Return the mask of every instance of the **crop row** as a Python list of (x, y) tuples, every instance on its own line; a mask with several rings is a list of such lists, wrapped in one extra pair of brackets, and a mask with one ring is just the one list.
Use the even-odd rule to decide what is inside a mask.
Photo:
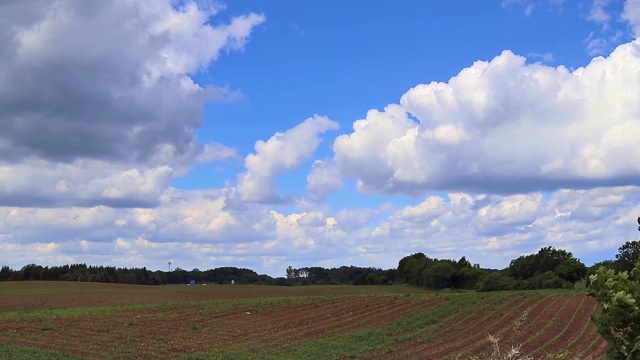
[[(590, 320), (590, 314), (598, 308), (594, 300), (582, 293), (557, 293), (525, 297), (516, 295), (506, 298), (487, 299), (466, 308), (462, 301), (458, 310), (449, 309), (450, 315), (442, 318), (439, 323), (437, 332), (415, 329), (412, 333), (404, 334), (406, 341), (401, 342), (384, 352), (377, 352), (366, 357), (374, 359), (412, 358), (429, 359), (462, 358), (490, 353), (493, 349), (486, 335), (490, 334), (499, 340), (501, 346), (508, 349), (512, 346), (520, 346), (523, 352), (542, 359), (547, 355), (562, 353), (575, 356), (595, 358), (603, 354), (606, 344), (596, 331)], [(477, 295), (469, 293), (470, 298)]]

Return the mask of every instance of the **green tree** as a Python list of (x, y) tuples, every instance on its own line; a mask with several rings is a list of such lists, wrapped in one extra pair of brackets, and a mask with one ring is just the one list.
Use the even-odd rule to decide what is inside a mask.
[(587, 267), (581, 262), (574, 257), (572, 253), (561, 249), (556, 249), (552, 247), (544, 247), (536, 254), (522, 256), (512, 261), (506, 271), (506, 275), (510, 276), (517, 280), (526, 280), (535, 276), (541, 275), (550, 271), (563, 280), (572, 283), (584, 278), (587, 273)]
[(286, 279), (292, 280), (295, 276), (294, 275), (295, 270), (293, 269), (291, 265), (290, 264), (286, 270)]
[(372, 272), (366, 275), (365, 284), (368, 285), (376, 285), (378, 282), (378, 276), (376, 273)]
[(8, 266), (4, 265), (0, 270), (0, 281), (7, 281), (10, 279), (13, 272), (13, 270)]
[(478, 283), (477, 290), (480, 291), (494, 291), (511, 290), (515, 289), (516, 285), (516, 281), (512, 278), (503, 274), (502, 272), (497, 271), (488, 274)]
[(569, 257), (562, 260), (552, 271), (560, 278), (564, 280), (573, 284), (578, 281), (584, 279), (586, 275), (588, 270), (585, 264), (573, 257)]
[(414, 274), (413, 273), (413, 268), (422, 260), (427, 258), (424, 253), (419, 252), (405, 257), (400, 260), (398, 265), (397, 274), (402, 280), (411, 283), (414, 283), (410, 280)]
[(596, 313), (591, 316), (598, 331), (608, 342), (607, 358), (614, 359), (640, 359), (640, 260), (630, 273), (626, 271), (618, 272), (610, 268), (600, 267), (595, 274), (591, 275), (588, 290), (588, 294), (596, 299), (602, 306), (601, 314)]
[(446, 261), (439, 261), (427, 269), (424, 273), (424, 285), (429, 288), (434, 289), (440, 289), (454, 287), (453, 279), (456, 274), (456, 271), (454, 267), (450, 262)]
[(616, 256), (617, 268), (622, 271), (631, 271), (634, 267), (637, 262), (640, 261), (640, 241), (636, 240), (627, 242), (619, 248), (619, 252)]
[(573, 283), (565, 280), (561, 278), (552, 271), (547, 271), (547, 272), (534, 276), (526, 280), (527, 287), (530, 289), (548, 289), (569, 288), (573, 287)]

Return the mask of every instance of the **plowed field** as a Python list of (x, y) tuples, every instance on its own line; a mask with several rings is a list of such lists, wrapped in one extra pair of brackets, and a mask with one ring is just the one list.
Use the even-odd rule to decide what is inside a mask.
[(582, 358), (596, 358), (604, 353), (606, 344), (595, 330), (588, 316), (598, 309), (594, 301), (580, 292), (567, 291), (478, 294), (473, 292), (431, 292), (403, 286), (330, 286), (282, 287), (228, 285), (224, 286), (163, 286), (157, 287), (77, 283), (32, 283), (0, 283), (0, 358), (14, 358), (30, 350), (45, 358), (58, 355), (90, 359), (149, 359), (172, 358), (209, 359), (439, 359), (488, 355), (492, 349), (487, 334), (498, 337), (503, 348), (521, 344), (523, 352), (538, 359), (563, 352)]

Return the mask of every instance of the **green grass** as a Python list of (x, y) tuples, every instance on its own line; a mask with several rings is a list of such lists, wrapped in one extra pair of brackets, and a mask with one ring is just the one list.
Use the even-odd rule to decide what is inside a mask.
[(8, 345), (4, 343), (0, 342), (0, 359), (5, 360), (64, 360), (79, 360), (83, 358), (67, 353), (50, 351), (28, 348), (20, 348)]

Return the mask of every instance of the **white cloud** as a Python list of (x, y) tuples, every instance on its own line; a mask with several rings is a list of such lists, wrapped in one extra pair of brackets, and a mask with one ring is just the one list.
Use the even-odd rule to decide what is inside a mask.
[[(113, 198), (131, 196), (135, 199), (130, 205), (151, 204), (167, 185), (165, 174), (182, 173), (204, 148), (194, 136), (202, 120), (202, 107), (205, 101), (237, 97), (228, 89), (196, 84), (190, 76), (206, 68), (225, 50), (242, 50), (254, 27), (265, 20), (262, 15), (250, 13), (212, 24), (211, 20), (222, 9), (218, 6), (205, 6), (199, 2), (187, 1), (176, 7), (171, 0), (133, 1), (118, 0), (95, 2), (57, 1), (3, 2), (0, 6), (0, 21), (7, 30), (0, 34), (0, 134), (0, 168), (28, 179), (28, 186), (20, 186), (12, 177), (4, 176), (0, 178), (0, 204), (27, 205), (13, 200), (22, 197), (29, 198), (44, 206), (111, 204)], [(149, 190), (145, 184), (142, 193), (136, 195), (134, 187), (121, 180), (131, 176), (155, 189)], [(64, 183), (75, 184), (81, 191), (67, 187)], [(38, 185), (37, 196), (32, 196), (32, 189)], [(54, 189), (47, 181), (61, 185)], [(107, 170), (115, 175), (105, 177)]]
[(624, 39), (629, 38), (627, 29), (621, 29), (615, 24), (622, 22), (630, 28), (631, 32), (632, 38), (637, 38), (640, 33), (638, 24), (640, 24), (640, 2), (637, 0), (626, 0), (622, 2), (609, 0), (592, 0), (586, 19), (599, 25), (601, 29), (597, 32), (591, 32), (588, 37), (584, 40), (588, 54), (592, 56), (599, 55), (604, 55), (610, 52), (614, 46), (621, 43)]
[(338, 124), (328, 118), (317, 115), (308, 119), (283, 133), (277, 133), (266, 141), (256, 141), (255, 146), (256, 153), (248, 155), (245, 159), (245, 166), (247, 171), (239, 176), (238, 191), (243, 200), (253, 202), (276, 202), (280, 200), (276, 192), (275, 176), (290, 170), (309, 160), (321, 141), (320, 135), (329, 130), (334, 130), (338, 128)]
[(330, 160), (317, 160), (313, 163), (311, 171), (307, 177), (307, 192), (312, 200), (317, 201), (321, 201), (330, 193), (343, 187), (343, 184), (340, 172), (336, 164)]
[(475, 192), (512, 193), (563, 188), (581, 188), (638, 183), (640, 179), (640, 165), (636, 160), (635, 136), (640, 130), (640, 108), (636, 99), (640, 96), (640, 80), (636, 75), (640, 68), (640, 41), (635, 41), (620, 46), (606, 58), (596, 58), (587, 66), (571, 71), (561, 66), (556, 68), (538, 64), (527, 64), (525, 58), (506, 51), (488, 62), (478, 61), (445, 83), (435, 82), (416, 86), (403, 95), (399, 105), (388, 105), (383, 112), (370, 110), (365, 119), (354, 121), (353, 133), (339, 136), (334, 143), (335, 161), (345, 175), (358, 180), (358, 188), (366, 192), (419, 194), (428, 190), (470, 190)]
[(428, 196), (414, 204), (399, 208), (381, 207), (376, 209), (352, 208), (335, 211), (310, 207), (304, 211), (276, 211), (264, 204), (233, 204), (233, 190), (188, 191), (169, 189), (161, 198), (161, 203), (153, 209), (116, 209), (104, 206), (89, 208), (22, 208), (0, 207), (0, 251), (13, 254), (3, 263), (19, 268), (28, 263), (51, 265), (79, 262), (119, 266), (145, 266), (151, 269), (166, 269), (166, 260), (173, 259), (173, 267), (206, 269), (221, 266), (239, 266), (280, 277), (286, 267), (359, 265), (394, 268), (400, 258), (414, 252), (423, 252), (431, 257), (456, 259), (465, 256), (483, 266), (501, 268), (508, 265), (508, 261), (521, 255), (534, 252), (545, 246), (567, 249), (587, 263), (613, 257), (618, 247), (636, 235), (635, 219), (640, 210), (640, 187), (615, 187), (586, 190), (560, 190), (543, 197), (539, 194), (517, 194), (508, 196), (455, 193)]
[(632, 30), (635, 37), (640, 39), (640, 0), (626, 0), (624, 5), (624, 9), (622, 15), (621, 14), (622, 19), (628, 22)]
[(591, 7), (587, 16), (587, 20), (595, 22), (602, 25), (604, 29), (608, 28), (608, 23), (610, 19), (610, 15), (606, 9), (607, 5), (612, 1), (610, 0), (593, 0)]
[(545, 212), (549, 211), (543, 202), (543, 198), (541, 194), (533, 194), (529, 195), (512, 195), (495, 200), (491, 199), (487, 205), (481, 207), (477, 212), (477, 232), (482, 234), (494, 236), (513, 232), (517, 229), (522, 229), (522, 226), (531, 225)]
[(27, 159), (18, 164), (8, 165), (0, 164), (0, 204), (12, 206), (38, 206), (43, 204), (55, 207), (74, 206), (89, 206), (104, 205), (116, 207), (145, 207), (157, 205), (159, 197), (169, 184), (174, 171), (169, 166), (159, 166), (151, 168), (126, 167), (122, 165), (96, 160), (79, 160), (70, 164), (52, 162), (40, 159)]
[[(218, 143), (201, 144), (195, 139), (205, 101), (233, 101), (243, 96), (239, 90), (195, 83), (192, 78), (226, 51), (242, 51), (254, 28), (266, 19), (260, 14), (246, 14), (224, 20), (221, 6), (188, 1), (177, 5), (174, 1), (42, 2), (5, 2), (0, 5), (0, 20), (9, 30), (0, 33), (0, 254), (11, 254), (7, 264), (18, 268), (28, 263), (52, 265), (76, 262), (166, 270), (166, 260), (174, 259), (173, 267), (206, 269), (221, 266), (242, 266), (281, 277), (286, 266), (333, 266), (350, 265), (396, 267), (398, 259), (417, 250), (439, 258), (458, 258), (464, 255), (486, 267), (505, 267), (509, 260), (548, 245), (566, 249), (588, 262), (612, 257), (623, 242), (634, 238), (640, 190), (634, 186), (640, 179), (636, 134), (640, 133), (639, 41), (621, 45), (609, 56), (595, 58), (588, 66), (574, 70), (531, 63), (507, 50), (490, 61), (478, 61), (447, 82), (418, 85), (381, 111), (371, 110), (333, 143), (334, 158), (314, 161), (307, 179), (308, 202), (304, 198), (277, 209), (266, 203), (283, 201), (277, 189), (277, 177), (311, 161), (325, 132), (339, 128), (336, 123), (319, 115), (255, 145), (255, 152), (245, 158), (246, 171), (239, 176), (237, 188), (185, 191), (168, 187), (172, 178), (187, 171), (195, 160), (205, 163), (239, 158), (236, 150)], [(387, 203), (373, 208), (334, 208), (317, 202), (343, 186), (342, 175), (357, 179), (359, 190), (371, 193), (406, 193), (420, 198), (401, 208)], [(612, 32), (592, 35), (587, 41), (593, 53), (605, 53), (622, 35)], [(596, 0), (589, 17), (604, 26), (616, 18), (604, 1)], [(627, 0), (622, 17), (638, 36), (638, 0)], [(540, 9), (544, 1), (506, 0), (502, 5), (519, 4), (527, 16)], [(553, 61), (551, 54), (529, 54), (544, 62)], [(563, 1), (551, 0), (552, 6), (561, 6)]]
[(212, 162), (228, 160), (232, 159), (236, 159), (239, 157), (235, 149), (226, 146), (222, 144), (216, 143), (208, 143), (205, 144), (201, 153), (197, 156), (196, 160), (200, 162), (208, 163)]
[[(351, 134), (338, 136), (334, 142), (333, 148), (335, 153), (335, 160), (342, 172), (348, 176), (359, 179), (359, 188), (363, 190), (371, 189), (383, 189), (388, 188), (387, 179), (394, 177), (393, 169), (389, 167), (387, 158), (392, 156), (396, 153), (401, 154), (406, 151), (406, 158), (413, 160), (417, 154), (411, 153), (413, 149), (412, 142), (415, 138), (416, 123), (410, 119), (404, 110), (399, 105), (390, 105), (382, 112), (371, 110), (367, 113), (366, 119), (358, 120), (353, 123), (353, 130)], [(388, 145), (393, 147), (388, 155), (386, 149)], [(410, 168), (405, 172), (411, 172)]]

